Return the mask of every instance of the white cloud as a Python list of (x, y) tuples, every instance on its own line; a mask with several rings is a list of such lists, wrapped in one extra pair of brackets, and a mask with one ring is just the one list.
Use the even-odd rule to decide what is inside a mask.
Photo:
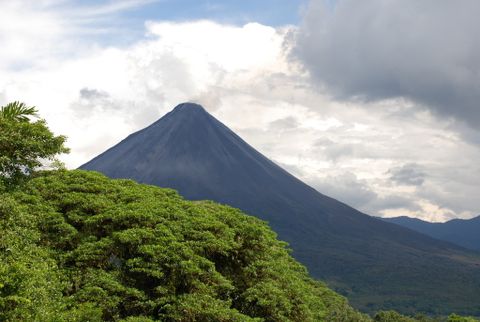
[(20, 68), (50, 54), (56, 54), (60, 51), (54, 45), (55, 43), (59, 44), (63, 34), (63, 21), (57, 13), (48, 11), (37, 10), (39, 5), (33, 6), (24, 6), (23, 1), (2, 1), (0, 5), (0, 42), (2, 50), (0, 50), (0, 68)]
[[(480, 168), (473, 160), (480, 159), (480, 152), (475, 142), (466, 142), (450, 122), (440, 122), (427, 113), (418, 111), (411, 102), (396, 99), (374, 103), (352, 103), (336, 102), (310, 84), (310, 79), (285, 57), (285, 41), (293, 27), (277, 29), (255, 23), (242, 26), (223, 25), (209, 21), (183, 22), (146, 22), (146, 36), (126, 47), (104, 47), (76, 36), (76, 32), (83, 34), (84, 23), (67, 25), (68, 32), (48, 33), (48, 28), (60, 28), (65, 25), (65, 6), (58, 10), (56, 5), (44, 7), (36, 17), (46, 29), (21, 33), (23, 26), (18, 27), (24, 43), (33, 42), (45, 32), (45, 40), (39, 54), (27, 54), (21, 58), (27, 63), (20, 69), (10, 67), (16, 49), (11, 35), (0, 42), (9, 54), (0, 58), (0, 103), (18, 99), (37, 106), (55, 132), (68, 135), (72, 153), (64, 158), (69, 167), (77, 167), (134, 131), (150, 124), (180, 102), (192, 100), (202, 103), (212, 113), (262, 152), (320, 190), (373, 215), (411, 214), (426, 219), (444, 220), (454, 215), (464, 217), (474, 216), (480, 208), (480, 201), (467, 197), (474, 195), (480, 181)], [(410, 164), (421, 165), (422, 173), (426, 173), (421, 186), (399, 185), (391, 180), (391, 169), (400, 169)], [(36, 12), (35, 6), (26, 6), (25, 12)], [(61, 53), (57, 49), (57, 43), (66, 43)], [(12, 9), (10, 15), (20, 17), (24, 15)], [(10, 25), (9, 33), (15, 33), (17, 27)], [(72, 38), (80, 42), (72, 46)]]

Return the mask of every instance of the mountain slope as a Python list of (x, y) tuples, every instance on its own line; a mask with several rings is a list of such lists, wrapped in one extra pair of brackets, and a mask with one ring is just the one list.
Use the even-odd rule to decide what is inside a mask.
[(385, 221), (397, 224), (430, 236), (434, 238), (447, 241), (472, 250), (480, 251), (480, 216), (468, 220), (454, 219), (444, 223), (433, 223), (414, 218), (403, 216), (399, 217), (389, 218), (381, 218)]
[(135, 133), (81, 167), (83, 169), (99, 171), (113, 178), (129, 178), (144, 183), (173, 188), (190, 200), (208, 199), (231, 205), (269, 222), (280, 238), (290, 243), (295, 257), (307, 266), (312, 275), (325, 280), (333, 287), (349, 297), (352, 303), (361, 309), (370, 311), (393, 308), (408, 313), (418, 311), (444, 313), (455, 312), (480, 315), (480, 256), (462, 248), (371, 217), (318, 192), (291, 175), (251, 147), (239, 137), (198, 105), (187, 103), (182, 104), (148, 127)]

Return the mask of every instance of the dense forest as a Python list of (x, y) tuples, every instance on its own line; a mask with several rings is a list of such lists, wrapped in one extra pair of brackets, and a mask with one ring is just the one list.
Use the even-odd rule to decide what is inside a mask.
[(36, 119), (35, 110), (20, 103), (11, 103), (0, 109), (0, 321), (283, 321), (475, 321), (475, 319), (456, 316), (433, 318), (424, 316), (406, 317), (392, 311), (380, 312), (371, 317), (354, 310), (345, 298), (332, 291), (323, 283), (310, 278), (305, 268), (291, 257), (286, 243), (279, 241), (266, 223), (231, 207), (207, 201), (186, 201), (173, 190), (139, 184), (129, 180), (112, 180), (96, 172), (64, 170), (54, 157), (67, 151), (65, 137), (53, 135), (43, 120)]

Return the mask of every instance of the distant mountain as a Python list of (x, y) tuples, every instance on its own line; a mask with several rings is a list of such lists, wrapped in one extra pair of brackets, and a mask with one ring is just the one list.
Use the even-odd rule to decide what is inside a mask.
[(433, 223), (414, 218), (403, 216), (399, 217), (389, 218), (381, 218), (385, 221), (403, 226), (438, 239), (450, 242), (472, 250), (480, 251), (480, 216), (467, 220), (459, 219), (455, 219), (442, 223)]
[(394, 308), (406, 313), (411, 313), (419, 310), (428, 313), (448, 313), (452, 312), (480, 315), (480, 256), (463, 248), (369, 216), (318, 192), (293, 176), (254, 149), (233, 132), (198, 105), (185, 102), (148, 127), (133, 134), (80, 168), (99, 171), (113, 178), (130, 178), (142, 183), (174, 188), (187, 198), (195, 200), (209, 199), (236, 207), (269, 222), (280, 238), (290, 243), (294, 257), (306, 265), (313, 276), (327, 281), (331, 287), (348, 296), (353, 305), (365, 311)]

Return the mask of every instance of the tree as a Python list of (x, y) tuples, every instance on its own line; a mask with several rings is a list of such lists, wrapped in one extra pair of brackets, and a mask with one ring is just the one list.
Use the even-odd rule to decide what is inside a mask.
[(37, 111), (35, 107), (29, 107), (24, 103), (16, 101), (8, 104), (0, 108), (0, 118), (15, 121), (29, 121), (29, 117), (34, 116), (32, 117), (37, 117)]
[(373, 321), (378, 322), (415, 322), (415, 320), (411, 318), (402, 315), (395, 311), (380, 311), (375, 314)]
[(0, 182), (9, 187), (15, 186), (21, 182), (42, 165), (45, 160), (56, 161), (56, 155), (63, 153), (67, 153), (70, 151), (64, 145), (66, 138), (65, 136), (56, 136), (49, 130), (44, 119), (30, 120), (38, 117), (36, 108), (27, 106), (23, 103), (15, 102), (0, 107)]
[(244, 214), (240, 210), (206, 201), (186, 201), (173, 190), (138, 184), (129, 180), (114, 180), (95, 172), (74, 170), (70, 171), (42, 171), (18, 189), (0, 196), (0, 321), (107, 321), (140, 322), (167, 321), (173, 322), (214, 321), (262, 322), (372, 321), (349, 306), (347, 300), (328, 288), (322, 283), (309, 278), (305, 269), (291, 257), (285, 243), (278, 240), (266, 223)]
[(463, 317), (456, 314), (451, 314), (448, 318), (447, 322), (473, 322), (478, 321), (477, 319), (470, 317)]

